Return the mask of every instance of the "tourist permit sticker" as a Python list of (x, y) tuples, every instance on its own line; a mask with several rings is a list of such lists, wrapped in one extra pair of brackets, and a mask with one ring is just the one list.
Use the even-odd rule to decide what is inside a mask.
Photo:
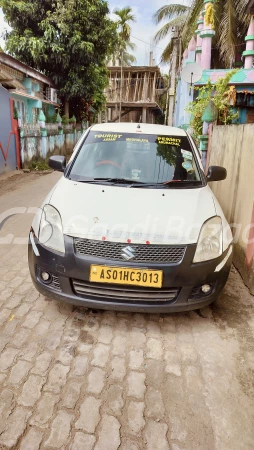
[(158, 136), (157, 140), (158, 144), (174, 146), (180, 147), (181, 143), (181, 139), (179, 138), (167, 136)]

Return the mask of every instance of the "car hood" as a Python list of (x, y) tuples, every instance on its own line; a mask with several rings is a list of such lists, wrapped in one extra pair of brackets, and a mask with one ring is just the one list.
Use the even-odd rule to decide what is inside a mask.
[(208, 186), (192, 189), (154, 189), (132, 188), (108, 185), (99, 185), (75, 182), (62, 177), (52, 195), (50, 202), (61, 214), (64, 234), (74, 237), (121, 242), (161, 244), (189, 244), (197, 242), (201, 227), (205, 221), (216, 214), (212, 192)]

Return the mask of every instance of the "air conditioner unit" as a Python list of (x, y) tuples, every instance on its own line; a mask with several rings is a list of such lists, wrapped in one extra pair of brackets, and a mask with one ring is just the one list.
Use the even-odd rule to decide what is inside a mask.
[(52, 102), (57, 103), (57, 93), (56, 89), (50, 88), (46, 88), (46, 99)]

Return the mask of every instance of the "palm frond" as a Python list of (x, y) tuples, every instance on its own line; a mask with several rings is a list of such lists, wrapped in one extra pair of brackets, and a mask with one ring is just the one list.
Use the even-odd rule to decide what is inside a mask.
[(181, 16), (172, 20), (161, 27), (158, 31), (154, 37), (155, 44), (156, 43), (157, 43), (166, 37), (171, 31), (173, 27), (179, 27), (181, 30), (186, 20), (186, 16)]
[(128, 41), (126, 43), (126, 47), (133, 51), (136, 49), (136, 44), (132, 42)]
[(123, 65), (128, 66), (136, 62), (136, 60), (135, 56), (126, 52), (124, 52), (123, 57)]
[(130, 21), (134, 22), (136, 21), (136, 17), (135, 16), (132, 12), (132, 8), (128, 6), (126, 7), (121, 9), (117, 8), (113, 11), (115, 15), (117, 15), (122, 23), (125, 22)]
[(219, 38), (218, 40), (220, 52), (220, 56), (225, 63), (227, 67), (231, 67), (235, 59), (235, 49), (237, 42), (237, 37), (236, 35), (237, 23), (235, 5), (235, 0), (225, 0), (223, 10), (223, 12), (218, 29), (218, 34)]
[(167, 63), (168, 63), (171, 58), (171, 57), (173, 53), (174, 48), (174, 44), (173, 40), (171, 40), (166, 47), (163, 52), (161, 56), (161, 62), (166, 64)]
[[(195, 30), (197, 26), (196, 24), (199, 17), (200, 13), (204, 7), (204, 3), (203, 0), (192, 0), (191, 6), (184, 25), (182, 32), (182, 40), (185, 47), (193, 35)], [(219, 3), (221, 3), (220, 0)]]
[(248, 14), (246, 13), (247, 9), (247, 7), (250, 2), (249, 0), (236, 0), (235, 2), (235, 6), (237, 14), (241, 15), (244, 21), (249, 18)]
[(171, 19), (182, 15), (189, 11), (190, 8), (187, 6), (179, 4), (169, 4), (171, 5), (166, 5), (158, 9), (153, 16), (153, 19), (156, 24), (159, 24), (162, 20), (167, 19)]

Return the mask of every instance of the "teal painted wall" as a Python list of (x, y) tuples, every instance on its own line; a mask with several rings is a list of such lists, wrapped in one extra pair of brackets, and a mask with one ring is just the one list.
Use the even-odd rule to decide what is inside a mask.
[[(47, 116), (52, 117), (55, 113), (55, 108), (54, 106), (44, 102), (40, 99), (34, 99), (25, 97), (20, 94), (12, 93), (11, 96), (19, 107), (19, 115), (23, 123), (29, 123), (27, 124), (37, 123), (37, 119), (39, 112), (39, 110), (43, 108), (44, 112), (48, 111), (47, 112)], [(22, 83), (26, 89), (26, 93), (35, 97), (40, 90), (40, 85), (33, 79), (26, 77)]]
[(22, 167), (27, 167), (32, 159), (47, 159), (51, 154), (69, 155), (71, 154), (75, 145), (82, 135), (81, 131), (77, 131), (71, 134), (40, 136), (25, 136), (20, 138), (21, 148), (21, 155)]

